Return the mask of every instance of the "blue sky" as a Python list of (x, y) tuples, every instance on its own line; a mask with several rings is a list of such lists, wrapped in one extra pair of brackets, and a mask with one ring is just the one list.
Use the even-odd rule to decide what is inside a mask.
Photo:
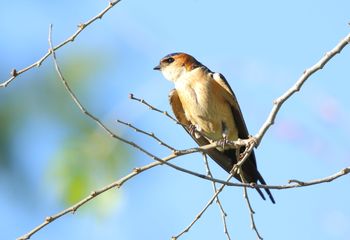
[[(170, 153), (149, 139), (114, 123), (114, 119), (122, 119), (150, 131), (179, 149), (196, 146), (181, 128), (162, 116), (128, 99), (129, 92), (145, 99), (162, 109), (170, 111), (167, 96), (173, 85), (152, 69), (165, 54), (181, 51), (189, 53), (212, 70), (224, 74), (238, 98), (251, 134), (255, 134), (268, 116), (274, 100), (292, 85), (307, 67), (311, 66), (350, 32), (349, 1), (263, 1), (249, 2), (193, 0), (139, 2), (124, 0), (86, 30), (73, 42), (57, 52), (61, 65), (73, 54), (82, 54), (86, 59), (98, 57), (102, 64), (89, 79), (89, 89), (77, 89), (78, 94), (82, 92), (89, 101), (88, 108), (127, 138), (137, 142), (162, 158)], [(350, 51), (347, 47), (321, 71), (312, 76), (302, 89), (285, 104), (279, 113), (275, 124), (268, 132), (256, 152), (259, 169), (267, 182), (275, 185), (284, 184), (290, 179), (309, 180), (330, 175), (350, 165), (350, 148), (348, 138), (350, 133), (349, 68)], [(98, 215), (92, 210), (94, 201), (75, 214), (66, 216), (41, 231), (32, 239), (168, 239), (179, 232), (190, 222), (213, 194), (210, 183), (162, 166), (141, 175), (129, 182), (116, 194), (103, 194), (98, 201), (106, 204), (105, 214)], [(263, 239), (331, 239), (348, 240), (350, 235), (349, 176), (331, 183), (300, 189), (273, 191), (277, 205), (262, 201), (254, 191), (249, 191), (255, 212), (256, 223)], [(0, 198), (1, 224), (0, 239), (14, 239), (40, 223), (46, 216), (59, 211), (65, 207), (55, 199), (56, 193), (45, 179), (49, 159), (62, 132), (46, 113), (23, 123), (15, 137), (17, 146), (22, 148), (14, 157), (26, 171), (32, 184), (28, 189), (12, 188), (6, 174), (0, 177), (2, 193)], [(53, 38), (56, 44), (75, 32), (77, 25), (95, 15), (107, 5), (107, 1), (18, 1), (2, 3), (0, 11), (0, 50), (2, 61), (0, 69), (1, 80), (6, 80), (12, 68), (22, 68), (34, 62), (46, 52), (49, 23), (54, 25)], [(248, 211), (239, 188), (226, 188), (220, 197), (228, 214), (228, 228), (233, 239), (256, 239), (250, 228)], [(183, 239), (225, 239), (219, 210), (214, 204)], [(18, 88), (30, 92), (32, 87), (39, 88), (35, 76), (41, 72), (54, 72), (50, 58), (43, 66), (19, 77), (7, 89), (0, 89), (1, 104), (10, 104), (8, 95), (15, 95)], [(175, 160), (176, 164), (204, 173), (201, 155), (192, 155)], [(117, 175), (115, 179), (137, 167), (152, 161), (134, 149), (127, 147), (132, 154), (132, 164)], [(212, 164), (215, 176), (225, 179), (225, 173)], [(50, 98), (50, 93), (42, 91), (43, 96)], [(29, 200), (32, 193), (40, 197)], [(32, 142), (23, 141), (29, 135)]]

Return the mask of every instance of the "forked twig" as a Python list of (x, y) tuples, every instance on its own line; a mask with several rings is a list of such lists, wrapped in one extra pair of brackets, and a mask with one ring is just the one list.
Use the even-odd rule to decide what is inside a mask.
[(183, 125), (182, 123), (181, 123), (176, 119), (172, 116), (166, 111), (161, 110), (148, 103), (148, 102), (143, 99), (138, 98), (133, 95), (135, 94), (130, 93), (129, 96), (130, 99), (133, 100), (134, 100), (143, 104), (149, 108), (150, 110), (155, 111), (159, 113), (161, 113), (163, 114), (170, 119), (176, 123), (176, 124)]
[(191, 152), (189, 151), (181, 153), (173, 153), (165, 158), (161, 159), (150, 153), (135, 143), (125, 139), (115, 134), (100, 121), (99, 119), (89, 112), (86, 109), (80, 102), (77, 98), (67, 82), (64, 77), (57, 62), (55, 51), (52, 44), (52, 25), (50, 25), (49, 32), (49, 39), (48, 39), (56, 71), (70, 96), (81, 111), (83, 113), (89, 117), (93, 120), (112, 137), (117, 139), (127, 144), (132, 146), (149, 156), (158, 162), (152, 163), (141, 168), (137, 168), (131, 173), (117, 181), (99, 190), (95, 191), (88, 196), (71, 207), (66, 209), (59, 213), (52, 216), (46, 218), (44, 222), (36, 227), (26, 234), (18, 238), (21, 240), (28, 239), (34, 234), (44, 227), (58, 218), (70, 212), (75, 212), (78, 208), (84, 204), (97, 196), (102, 193), (114, 187), (121, 186), (125, 181), (130, 179), (135, 176), (139, 173), (158, 165), (165, 164), (170, 166), (180, 171), (193, 172), (191, 173), (198, 174), (196, 173), (167, 162), (168, 161), (182, 154), (188, 154)]
[(163, 141), (159, 138), (152, 132), (147, 132), (139, 128), (138, 128), (130, 123), (125, 122), (121, 120), (115, 120), (119, 123), (129, 127), (133, 129), (137, 132), (141, 133), (150, 137), (156, 140), (160, 145), (164, 146), (174, 152), (178, 151), (177, 150)]
[[(190, 230), (193, 226), (200, 218), (214, 201), (221, 192), (224, 189), (225, 185), (221, 185), (214, 194), (204, 207), (195, 217), (193, 221), (178, 234), (172, 237), (172, 240), (176, 240), (182, 236), (184, 234)], [(231, 180), (233, 176), (233, 174), (229, 174), (231, 175), (226, 179), (227, 182)]]
[[(28, 239), (38, 231), (53, 221), (70, 212), (74, 212), (83, 205), (105, 191), (115, 187), (119, 187), (128, 180), (142, 172), (159, 165), (165, 164), (175, 169), (213, 182), (223, 184), (215, 192), (212, 197), (201, 211), (197, 215), (194, 221), (179, 234), (172, 238), (177, 239), (191, 228), (204, 213), (207, 209), (218, 196), (225, 186), (235, 186), (244, 187), (245, 196), (251, 214), (252, 226), (255, 226), (252, 209), (246, 191), (246, 187), (254, 188), (285, 189), (309, 186), (326, 182), (330, 182), (350, 172), (350, 167), (345, 168), (337, 173), (327, 177), (306, 182), (295, 180), (290, 180), (289, 184), (285, 185), (264, 185), (256, 184), (253, 186), (246, 183), (233, 183), (229, 182), (235, 172), (239, 170), (240, 165), (245, 161), (254, 147), (258, 146), (267, 130), (273, 123), (280, 108), (285, 101), (296, 92), (300, 90), (305, 81), (315, 72), (323, 68), (326, 63), (346, 46), (350, 41), (350, 34), (343, 39), (338, 45), (329, 52), (316, 64), (309, 69), (305, 71), (293, 87), (276, 100), (268, 118), (255, 137), (256, 141), (246, 146), (247, 151), (244, 154), (243, 158), (235, 167), (226, 181), (217, 179), (182, 168), (167, 162), (170, 160), (182, 155), (198, 152), (204, 152), (208, 149), (217, 147), (217, 143), (209, 144), (205, 146), (174, 152), (167, 157), (161, 159), (152, 154), (135, 143), (125, 139), (115, 134), (104, 125), (100, 120), (85, 109), (76, 97), (65, 80), (57, 63), (55, 52), (56, 50), (74, 39), (83, 29), (97, 19), (102, 17), (113, 5), (117, 4), (120, 0), (112, 2), (107, 8), (94, 18), (80, 26), (80, 29), (69, 39), (53, 48), (51, 37), (52, 26), (50, 26), (49, 37), (50, 48), (48, 52), (44, 57), (34, 64), (20, 71), (14, 70), (10, 79), (0, 85), (0, 87), (5, 87), (18, 75), (36, 66), (39, 66), (50, 54), (53, 57), (56, 70), (66, 89), (76, 104), (83, 113), (92, 119), (110, 135), (119, 140), (134, 147), (147, 155), (156, 161), (140, 168), (135, 168), (134, 171), (122, 178), (98, 190), (93, 192), (88, 196), (69, 208), (66, 209), (61, 212), (46, 218), (44, 222), (36, 227), (28, 233), (18, 239)], [(153, 107), (142, 99), (135, 98), (131, 94), (131, 99), (139, 101), (149, 107), (153, 110), (162, 113), (174, 121), (179, 124), (179, 122), (165, 111), (162, 111)], [(239, 147), (243, 143), (235, 142), (231, 146)], [(259, 237), (261, 237), (255, 227), (254, 229)]]
[[(162, 159), (151, 153), (139, 145), (134, 142), (121, 137), (113, 132), (95, 116), (88, 111), (80, 102), (74, 93), (71, 89), (68, 83), (64, 77), (57, 62), (56, 54), (54, 50), (51, 48), (52, 52), (52, 56), (53, 58), (56, 71), (61, 81), (64, 85), (67, 91), (75, 103), (82, 113), (86, 115), (93, 120), (104, 130), (112, 137), (125, 143), (137, 149), (145, 154), (154, 160), (158, 161), (179, 171), (182, 171), (192, 175), (195, 175), (201, 178), (205, 178), (210, 179), (206, 176), (204, 174), (200, 174), (178, 166), (174, 164), (168, 162)], [(190, 154), (196, 152), (205, 152), (206, 149), (213, 148), (217, 145), (211, 143), (210, 145), (178, 151), (175, 152), (170, 155), (174, 158), (178, 156)], [(49, 41), (50, 47), (52, 47), (51, 35), (52, 29), (52, 25), (50, 25), (49, 34)]]
[[(263, 238), (260, 234), (257, 228), (254, 217), (255, 212), (252, 207), (248, 194), (247, 189), (246, 187), (243, 187), (243, 196), (247, 204), (247, 205), (249, 212), (250, 219), (251, 225), (252, 230), (254, 230), (258, 239), (261, 240), (263, 240)], [(247, 182), (243, 174), (240, 174), (240, 176), (244, 183), (248, 183)]]
[(84, 29), (97, 20), (102, 18), (111, 8), (121, 1), (122, 0), (114, 0), (116, 1), (111, 1), (109, 2), (107, 7), (100, 12), (100, 13), (84, 23), (79, 24), (78, 26), (78, 30), (65, 40), (56, 46), (49, 49), (47, 53), (34, 63), (20, 70), (13, 69), (11, 72), (11, 77), (7, 80), (3, 82), (0, 84), (0, 88), (3, 87), (7, 87), (7, 85), (11, 83), (16, 77), (29, 70), (35, 67), (40, 67), (43, 62), (53, 53), (52, 49), (55, 51), (62, 47), (68, 43), (74, 41), (75, 39)]
[(91, 192), (89, 195), (72, 206), (60, 212), (50, 216), (46, 217), (44, 221), (40, 224), (27, 233), (16, 239), (19, 240), (25, 240), (30, 239), (30, 237), (43, 228), (52, 222), (65, 215), (69, 213), (73, 213), (77, 211), (79, 208), (99, 195), (113, 188), (120, 188), (123, 184), (137, 175), (156, 166), (161, 165), (161, 163), (159, 162), (153, 162), (149, 164), (142, 167), (135, 168), (132, 172), (116, 181), (112, 183), (97, 190)]
[(248, 196), (247, 189), (246, 187), (243, 187), (243, 196), (246, 201), (248, 209), (249, 209), (251, 225), (251, 227), (255, 232), (258, 238), (258, 239), (263, 240), (263, 239), (259, 232), (258, 231), (258, 230), (255, 223), (254, 214), (255, 214), (254, 210), (253, 210)]
[[(223, 207), (221, 202), (218, 196), (217, 196), (215, 200), (217, 204), (220, 211), (223, 223), (224, 228), (224, 232), (228, 240), (232, 240), (231, 239), (227, 226), (227, 222), (226, 220), (227, 218), (227, 214)], [(207, 175), (212, 178), (213, 176), (210, 169), (208, 160), (206, 154), (203, 154), (204, 166), (205, 164)], [(217, 187), (215, 182), (212, 182), (212, 187), (213, 185), (214, 194), (217, 190)]]
[[(214, 194), (201, 211), (197, 214), (192, 222), (178, 234), (177, 235), (172, 237), (172, 240), (176, 240), (191, 229), (192, 227), (199, 219), (205, 212), (217, 197), (222, 191), (226, 185), (224, 184), (222, 184), (217, 190)], [(229, 182), (234, 176), (236, 170), (234, 170), (239, 168), (234, 167), (237, 165), (235, 164), (230, 172), (230, 173), (226, 181), (227, 182)], [(250, 149), (251, 150), (246, 152), (246, 153), (240, 161), (244, 161), (243, 162), (249, 157), (250, 153), (253, 148), (253, 144), (249, 147)]]

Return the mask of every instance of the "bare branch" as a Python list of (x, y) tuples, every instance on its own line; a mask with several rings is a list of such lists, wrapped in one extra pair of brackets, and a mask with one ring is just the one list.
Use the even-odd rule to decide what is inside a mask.
[(309, 77), (316, 72), (324, 67), (329, 60), (333, 58), (337, 54), (339, 54), (344, 47), (350, 42), (350, 33), (345, 38), (340, 41), (333, 49), (328, 52), (314, 65), (308, 69), (304, 71), (301, 76), (294, 85), (278, 98), (273, 102), (273, 107), (267, 119), (258, 132), (255, 136), (257, 142), (256, 146), (258, 146), (266, 132), (274, 123), (276, 117), (279, 110), (285, 101), (291, 97), (294, 93), (298, 92)]
[(177, 170), (185, 172), (199, 177), (204, 178), (210, 179), (210, 178), (202, 174), (197, 173), (177, 166), (173, 164), (166, 162), (178, 156), (192, 153), (200, 151), (205, 151), (205, 149), (216, 147), (216, 144), (212, 144), (198, 148), (189, 149), (182, 151), (173, 152), (172, 154), (165, 158), (161, 159), (150, 153), (138, 145), (133, 142), (127, 140), (115, 134), (109, 129), (96, 117), (87, 111), (85, 107), (82, 105), (73, 92), (64, 77), (57, 62), (56, 54), (52, 44), (52, 25), (50, 25), (49, 32), (49, 39), (48, 39), (56, 71), (70, 96), (81, 111), (83, 113), (92, 119), (111, 136), (123, 142), (132, 146), (146, 154), (152, 158), (157, 161), (145, 166), (141, 168), (137, 168), (131, 173), (117, 181), (99, 190), (92, 192), (90, 195), (71, 207), (59, 213), (46, 218), (44, 222), (36, 227), (28, 233), (18, 239), (28, 239), (34, 234), (41, 229), (50, 223), (64, 215), (70, 212), (74, 212), (80, 207), (84, 204), (97, 196), (102, 193), (114, 187), (119, 187), (126, 181), (137, 175), (139, 173), (146, 170), (158, 165), (165, 164)]
[[(132, 172), (118, 180), (104, 187), (97, 190), (93, 191), (86, 197), (72, 206), (58, 213), (51, 216), (45, 218), (44, 222), (39, 225), (24, 235), (18, 238), (17, 240), (26, 240), (28, 239), (34, 234), (43, 228), (47, 225), (61, 217), (69, 213), (73, 213), (77, 211), (80, 207), (96, 197), (101, 194), (113, 188), (120, 188), (123, 184), (137, 175), (141, 173), (154, 167), (163, 164), (160, 162), (153, 162), (149, 164), (142, 167), (135, 168)], [(165, 161), (166, 161), (171, 159), (165, 159)]]
[(127, 126), (133, 129), (137, 132), (141, 133), (150, 137), (154, 139), (161, 145), (166, 147), (172, 151), (176, 152), (177, 150), (163, 141), (158, 138), (153, 132), (150, 133), (145, 131), (141, 129), (136, 127), (130, 123), (125, 122), (121, 120), (116, 120), (117, 122)]
[[(284, 185), (266, 185), (256, 184), (253, 186), (249, 184), (241, 183), (234, 183), (223, 180), (212, 178), (203, 174), (197, 173), (180, 167), (170, 163), (164, 160), (170, 157), (172, 159), (179, 156), (190, 154), (197, 152), (205, 152), (209, 149), (214, 148), (221, 144), (220, 141), (209, 144), (204, 146), (193, 148), (177, 151), (167, 157), (162, 159), (152, 154), (135, 143), (131, 141), (125, 139), (115, 134), (104, 125), (98, 118), (94, 116), (90, 113), (83, 107), (70, 88), (63, 76), (57, 63), (56, 58), (55, 52), (56, 51), (52, 50), (55, 67), (59, 75), (61, 80), (74, 101), (82, 112), (92, 119), (97, 122), (99, 126), (103, 128), (109, 135), (139, 150), (147, 155), (153, 159), (171, 167), (175, 169), (195, 176), (200, 178), (230, 186), (255, 188), (257, 187), (262, 188), (279, 189), (283, 189), (294, 188), (319, 184), (325, 182), (330, 182), (340, 177), (349, 173), (350, 168), (346, 168), (339, 172), (329, 177), (308, 182), (303, 182), (302, 181), (303, 185), (299, 184), (301, 181), (299, 183)], [(251, 151), (256, 144), (253, 137), (249, 139), (233, 141), (227, 141), (226, 147), (238, 148), (242, 146), (248, 146), (244, 154), (249, 153), (249, 155)], [(144, 104), (153, 110), (162, 113), (173, 120), (177, 122), (177, 120), (175, 119), (165, 111), (162, 111), (156, 108), (145, 101), (141, 99), (136, 98), (131, 94), (130, 98), (134, 100), (138, 101)], [(247, 157), (245, 157), (239, 162), (233, 167), (238, 168), (243, 164)], [(49, 40), (50, 46), (52, 46), (51, 42)], [(51, 26), (50, 31), (49, 35), (51, 35)], [(298, 180), (294, 180), (295, 183)]]
[(302, 181), (293, 179), (288, 181), (288, 184), (282, 185), (268, 185), (245, 183), (241, 183), (231, 182), (226, 180), (222, 180), (197, 173), (190, 171), (189, 172), (183, 171), (184, 172), (195, 176), (203, 179), (228, 186), (237, 187), (244, 187), (251, 188), (256, 189), (254, 188), (273, 189), (280, 190), (296, 188), (306, 187), (333, 181), (341, 177), (350, 173), (350, 166), (339, 171), (332, 175), (322, 178), (316, 179), (309, 181)]
[[(226, 217), (227, 219), (227, 214), (224, 209), (220, 200), (218, 196), (217, 196), (215, 200), (219, 208), (221, 215), (223, 223), (224, 228), (224, 232), (228, 240), (232, 240), (231, 239), (230, 235), (228, 231)], [(206, 169), (207, 175), (208, 176), (212, 178), (213, 178), (213, 176), (210, 169), (208, 160), (206, 154), (203, 154), (203, 158)], [(212, 186), (213, 186), (214, 193), (217, 192), (217, 187), (215, 182), (212, 182)]]
[[(26, 234), (18, 238), (18, 240), (23, 240), (28, 239), (34, 234), (43, 228), (50, 223), (59, 218), (69, 213), (73, 213), (76, 211), (83, 205), (104, 192), (116, 187), (119, 188), (126, 182), (141, 173), (147, 170), (152, 168), (164, 164), (160, 161), (156, 161), (144, 166), (136, 168), (130, 173), (116, 181), (100, 189), (93, 191), (91, 194), (72, 206), (58, 213), (51, 216), (45, 218), (44, 222), (42, 223)], [(275, 186), (255, 185), (260, 188), (285, 189), (309, 186), (326, 182), (330, 182), (336, 179), (349, 173), (350, 171), (350, 167), (347, 168), (345, 168), (337, 173), (326, 178), (318, 179), (308, 182), (304, 182), (296, 180), (289, 180), (292, 182), (296, 182), (298, 183), (287, 185)], [(245, 187), (254, 188), (256, 187), (249, 184), (234, 183), (228, 182), (231, 178), (226, 181), (208, 177), (204, 175), (203, 179), (209, 180), (214, 182), (226, 184), (228, 186)], [(212, 199), (209, 201), (208, 206), (204, 209), (195, 217), (199, 216), (196, 222), (208, 207), (215, 199), (222, 190), (225, 185), (222, 185), (216, 192)], [(176, 153), (162, 159), (164, 161), (169, 161), (177, 157)], [(193, 226), (195, 222), (193, 222), (187, 231)]]
[[(247, 189), (246, 187), (243, 187), (243, 196), (245, 200), (246, 201), (250, 216), (251, 226), (252, 230), (254, 230), (256, 234), (258, 239), (263, 240), (262, 236), (260, 235), (256, 226), (254, 217), (255, 211), (254, 211), (250, 202), (250, 200), (248, 196)], [(240, 174), (240, 176), (244, 183), (248, 183), (247, 182), (243, 174)]]
[[(214, 194), (201, 211), (197, 214), (192, 222), (183, 230), (178, 234), (177, 235), (172, 237), (172, 240), (176, 240), (191, 229), (194, 224), (196, 223), (209, 207), (217, 197), (223, 189), (225, 186), (226, 185), (221, 185), (221, 186)], [(227, 182), (231, 180), (233, 176), (233, 174), (229, 174), (231, 175), (226, 179)]]
[[(267, 120), (255, 137), (256, 142), (251, 139), (228, 142), (228, 145), (234, 148), (238, 148), (241, 146), (246, 146), (246, 150), (243, 154), (243, 158), (235, 165), (226, 181), (217, 179), (182, 168), (168, 162), (170, 160), (182, 155), (190, 154), (196, 152), (206, 152), (208, 149), (217, 147), (219, 143), (217, 142), (203, 146), (179, 151), (175, 151), (167, 157), (161, 159), (154, 155), (135, 143), (125, 139), (115, 134), (110, 130), (96, 117), (87, 111), (75, 96), (62, 74), (57, 62), (55, 50), (63, 46), (76, 37), (81, 31), (81, 30), (70, 40), (53, 48), (51, 37), (52, 26), (50, 26), (49, 37), (49, 41), (50, 49), (45, 58), (38, 63), (38, 67), (49, 55), (52, 55), (54, 61), (55, 67), (60, 79), (75, 103), (83, 113), (92, 119), (111, 136), (141, 151), (156, 161), (140, 168), (137, 168), (132, 172), (117, 181), (106, 186), (98, 190), (93, 192), (88, 196), (74, 205), (61, 212), (46, 218), (44, 222), (18, 239), (28, 239), (38, 231), (50, 223), (64, 215), (75, 212), (80, 207), (100, 194), (114, 187), (119, 187), (128, 180), (142, 172), (159, 165), (165, 164), (177, 170), (217, 183), (223, 184), (217, 189), (212, 197), (201, 211), (197, 215), (195, 219), (180, 233), (172, 239), (177, 239), (190, 229), (199, 219), (218, 196), (225, 186), (235, 186), (244, 187), (246, 200), (251, 214), (252, 225), (255, 226), (253, 215), (253, 211), (250, 204), (249, 199), (246, 193), (246, 187), (255, 188), (285, 189), (309, 186), (326, 182), (330, 182), (350, 172), (350, 166), (344, 169), (331, 176), (306, 182), (291, 179), (287, 185), (266, 185), (242, 183), (232, 183), (230, 182), (235, 172), (239, 172), (241, 166), (248, 157), (254, 147), (259, 144), (267, 130), (273, 123), (278, 111), (284, 102), (293, 94), (298, 91), (306, 80), (315, 72), (323, 67), (328, 61), (345, 47), (350, 40), (350, 34), (343, 40), (332, 50), (325, 55), (318, 63), (306, 71), (292, 88), (275, 101), (274, 106)], [(143, 100), (135, 98), (131, 95), (131, 99), (139, 101), (149, 107), (153, 110), (162, 113), (177, 123), (179, 122), (166, 112), (155, 108)], [(29, 68), (21, 72), (14, 69), (12, 73), (13, 78), (31, 68)], [(116, 1), (101, 13), (101, 17), (114, 5), (120, 1)], [(93, 19), (84, 24), (82, 29), (97, 19)], [(0, 86), (5, 87), (13, 79), (6, 83), (2, 83)], [(259, 237), (261, 238), (255, 227), (254, 229)], [(140, 132), (147, 133), (141, 129)]]
[[(93, 120), (104, 130), (112, 137), (125, 143), (137, 149), (145, 154), (154, 160), (158, 161), (179, 171), (180, 171), (203, 178), (206, 178), (207, 176), (186, 169), (175, 165), (164, 160), (156, 156), (145, 149), (139, 145), (133, 142), (123, 138), (114, 133), (108, 128), (95, 116), (88, 111), (86, 109), (80, 102), (74, 93), (71, 89), (68, 83), (65, 79), (63, 75), (57, 62), (56, 54), (53, 48), (51, 50), (53, 59), (56, 71), (61, 81), (65, 87), (67, 91), (77, 106), (81, 111), (83, 113)], [(204, 152), (210, 148), (214, 148), (217, 144), (211, 144), (206, 146), (178, 151), (174, 152), (170, 155), (173, 159), (178, 156), (185, 155), (196, 152)], [(52, 47), (51, 32), (52, 32), (52, 25), (50, 25), (49, 32), (49, 43), (50, 47)]]
[[(174, 167), (179, 170), (183, 168), (166, 162), (178, 156), (176, 153), (173, 153), (169, 156), (167, 158), (161, 159), (150, 153), (138, 145), (132, 142), (120, 137), (115, 134), (110, 130), (96, 117), (87, 111), (77, 98), (74, 93), (71, 89), (64, 77), (57, 62), (55, 51), (52, 44), (52, 25), (50, 25), (49, 32), (49, 39), (48, 39), (56, 71), (60, 79), (64, 85), (66, 89), (75, 103), (82, 112), (92, 119), (110, 135), (115, 138), (136, 148), (145, 153), (157, 161), (156, 163), (152, 163), (142, 168), (136, 169), (134, 171), (123, 178), (99, 190), (95, 191), (87, 197), (71, 207), (55, 215), (46, 218), (44, 222), (33, 229), (33, 230), (18, 239), (28, 239), (35, 233), (53, 221), (62, 216), (70, 212), (75, 212), (78, 208), (98, 195), (114, 187), (119, 186), (127, 180), (133, 177), (139, 173), (152, 167), (162, 164), (166, 164)], [(187, 172), (189, 170), (182, 169)]]
[(293, 179), (288, 181), (288, 184), (282, 185), (264, 185), (260, 184), (240, 183), (235, 183), (205, 176), (196, 176), (216, 183), (218, 183), (223, 184), (227, 186), (239, 187), (256, 188), (274, 189), (279, 190), (306, 187), (324, 183), (331, 182), (341, 177), (350, 173), (350, 166), (339, 171), (332, 175), (322, 178), (316, 179), (309, 181), (302, 181)]
[(246, 201), (248, 209), (249, 209), (251, 225), (251, 227), (255, 232), (258, 238), (258, 239), (263, 240), (262, 236), (259, 233), (256, 226), (254, 218), (254, 214), (255, 214), (254, 210), (253, 210), (248, 196), (247, 189), (246, 187), (243, 187), (243, 196)]
[[(216, 191), (212, 197), (204, 207), (195, 217), (193, 221), (181, 232), (177, 235), (172, 237), (172, 240), (176, 240), (177, 239), (190, 230), (192, 227), (199, 219), (205, 212), (209, 207), (222, 191), (226, 185), (224, 184), (223, 183), (217, 191)], [(227, 182), (228, 182), (232, 179), (234, 175), (236, 170), (234, 169), (240, 169), (235, 167), (238, 163), (234, 165), (226, 181)], [(244, 156), (243, 157), (240, 161), (244, 161), (243, 162), (249, 157), (250, 153), (253, 148), (254, 144), (250, 146), (250, 151), (246, 151)]]
[(7, 80), (0, 84), (0, 88), (3, 87), (7, 87), (7, 85), (11, 83), (16, 77), (29, 70), (35, 67), (40, 67), (43, 62), (52, 54), (52, 49), (55, 51), (62, 47), (70, 42), (73, 42), (78, 35), (87, 27), (97, 20), (102, 18), (110, 9), (121, 1), (122, 0), (115, 0), (109, 2), (107, 7), (100, 12), (100, 13), (84, 23), (79, 24), (78, 26), (78, 30), (65, 40), (56, 46), (52, 48), (49, 49), (47, 53), (34, 63), (20, 70), (13, 69), (11, 72), (11, 77)]
[(135, 94), (130, 93), (129, 96), (130, 99), (134, 100), (143, 104), (149, 108), (149, 109), (163, 114), (170, 119), (176, 123), (176, 124), (183, 125), (182, 123), (181, 123), (176, 119), (172, 116), (166, 111), (161, 110), (155, 107), (147, 102), (143, 99), (137, 98), (133, 95)]

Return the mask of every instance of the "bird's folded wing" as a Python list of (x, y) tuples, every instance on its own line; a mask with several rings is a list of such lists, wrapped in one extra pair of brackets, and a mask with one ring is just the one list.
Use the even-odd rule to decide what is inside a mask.
[[(169, 101), (175, 116), (177, 119), (183, 126), (186, 131), (194, 140), (199, 146), (203, 146), (211, 143), (204, 137), (203, 136), (195, 137), (191, 134), (189, 128), (191, 124), (191, 122), (187, 120), (181, 102), (177, 93), (176, 89), (174, 89), (170, 92), (169, 97)], [(215, 162), (228, 172), (232, 169), (234, 163), (232, 161), (228, 156), (214, 148), (210, 149), (208, 149), (207, 152)]]
[[(247, 128), (243, 118), (243, 116), (239, 106), (235, 95), (224, 76), (223, 75), (218, 73), (214, 73), (213, 75), (213, 79), (215, 84), (213, 86), (216, 91), (221, 94), (224, 99), (230, 104), (233, 117), (236, 127), (238, 131), (238, 137), (241, 139), (247, 139), (249, 136)], [(254, 152), (252, 152), (250, 158), (250, 160), (255, 167), (256, 167), (256, 163), (255, 156)]]
[(233, 118), (236, 124), (238, 131), (239, 138), (248, 138), (248, 131), (244, 121), (243, 116), (242, 114), (235, 95), (224, 76), (223, 75), (218, 73), (214, 73), (213, 76), (214, 84), (213, 86), (216, 91), (221, 94), (224, 99), (230, 104), (232, 110), (233, 116)]

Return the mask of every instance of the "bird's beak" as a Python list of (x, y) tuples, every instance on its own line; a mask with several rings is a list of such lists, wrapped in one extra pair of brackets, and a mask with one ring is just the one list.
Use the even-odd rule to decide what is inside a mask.
[(160, 65), (158, 65), (154, 67), (153, 70), (160, 70), (161, 69)]

